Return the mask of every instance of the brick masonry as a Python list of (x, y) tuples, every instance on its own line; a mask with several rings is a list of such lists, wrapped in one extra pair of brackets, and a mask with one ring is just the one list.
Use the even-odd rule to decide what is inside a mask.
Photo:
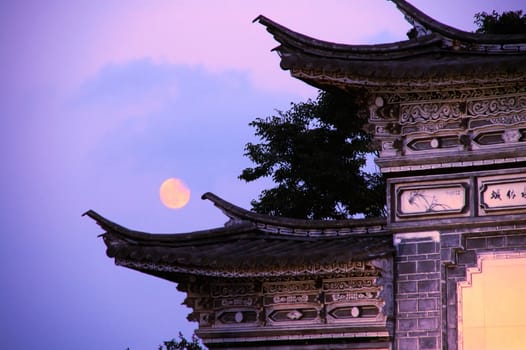
[(397, 278), (395, 294), (396, 309), (397, 313), (395, 331), (395, 348), (400, 350), (405, 349), (419, 349), (424, 350), (441, 348), (441, 306), (442, 302), (441, 291), (441, 275), (440, 242), (436, 242), (436, 236), (423, 234), (416, 237), (399, 239), (397, 244), (396, 271)]
[(394, 348), (398, 350), (413, 349), (425, 350), (436, 349), (458, 349), (458, 284), (466, 281), (468, 268), (476, 268), (480, 257), (494, 255), (526, 256), (526, 233), (512, 226), (508, 227), (501, 226), (498, 230), (492, 229), (467, 232), (462, 230), (432, 234), (395, 235), (395, 242), (397, 249), (397, 255), (395, 259), (396, 277), (394, 297), (395, 301), (396, 318), (394, 340)]

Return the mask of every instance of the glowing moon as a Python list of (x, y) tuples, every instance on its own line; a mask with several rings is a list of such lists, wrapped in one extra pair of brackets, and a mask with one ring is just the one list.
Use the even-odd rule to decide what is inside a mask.
[(188, 202), (190, 198), (190, 190), (180, 179), (174, 178), (169, 178), (163, 182), (160, 188), (160, 197), (161, 201), (165, 206), (169, 208), (176, 209), (184, 207)]

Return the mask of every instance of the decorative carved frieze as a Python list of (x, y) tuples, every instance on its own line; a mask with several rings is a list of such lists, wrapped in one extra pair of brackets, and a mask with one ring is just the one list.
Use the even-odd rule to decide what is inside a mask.
[(304, 280), (306, 281), (274, 282), (267, 282), (263, 283), (263, 291), (265, 294), (288, 293), (308, 292), (315, 291), (318, 289), (314, 280)]
[(266, 299), (265, 302), (266, 305), (275, 304), (292, 304), (312, 302), (316, 301), (316, 295), (311, 295), (302, 294), (298, 295), (277, 295), (271, 298)]
[(257, 301), (257, 297), (255, 296), (244, 296), (246, 297), (226, 298), (218, 298), (214, 300), (214, 308), (230, 307), (235, 306), (235, 307), (244, 306), (251, 306), (255, 305)]
[(215, 270), (201, 268), (187, 267), (164, 263), (157, 263), (137, 261), (129, 259), (116, 258), (115, 261), (117, 265), (125, 266), (131, 268), (142, 270), (150, 270), (162, 272), (179, 273), (201, 275), (212, 277), (231, 278), (276, 278), (299, 277), (310, 275), (315, 275), (324, 276), (338, 274), (355, 274), (368, 273), (368, 270), (363, 271), (363, 266), (358, 262), (347, 262), (324, 264), (287, 265), (277, 264), (271, 268), (263, 270), (259, 270), (253, 267), (246, 267), (232, 266), (230, 270), (226, 268)]
[(517, 125), (526, 124), (526, 112), (519, 112), (521, 113), (502, 114), (492, 117), (485, 118), (481, 118), (470, 120), (469, 124), (469, 128), (474, 129), (496, 125), (497, 126), (503, 126), (505, 127)]
[(255, 289), (256, 287), (254, 283), (238, 283), (234, 285), (224, 283), (226, 284), (211, 284), (211, 297), (223, 297), (244, 295), (251, 294), (255, 293)]
[[(352, 332), (353, 327), (359, 327), (364, 321), (369, 326), (387, 327), (388, 311), (383, 309), (386, 303), (385, 297), (390, 300), (391, 286), (384, 288), (383, 282), (392, 280), (392, 261), (388, 258), (383, 258), (378, 261), (351, 261), (347, 263), (347, 272), (322, 275), (315, 273), (301, 277), (274, 277), (270, 279), (255, 277), (239, 279), (211, 277), (185, 281), (184, 289), (189, 294), (184, 303), (194, 309), (189, 318), (199, 322), (200, 332), (251, 328), (251, 332), (287, 327), (302, 327), (318, 332), (321, 325), (331, 324), (335, 325), (344, 324), (347, 332)], [(317, 269), (331, 269), (319, 265)]]
[(526, 110), (526, 95), (520, 95), (516, 96), (512, 96), (496, 97), (488, 99), (471, 101), (467, 101), (467, 111), (468, 115), (480, 117), (497, 115), (501, 113), (522, 112)]
[(447, 103), (441, 102), (434, 102), (432, 103), (425, 103), (406, 105), (401, 105), (400, 110), (400, 121), (401, 125), (419, 123), (417, 122), (445, 121), (459, 119), (463, 116), (464, 104), (460, 102), (451, 102)]
[[(517, 84), (509, 82), (501, 86), (497, 84), (487, 87), (464, 86), (456, 90), (450, 87), (444, 90), (438, 89), (434, 91), (419, 90), (407, 91), (400, 90), (390, 92), (386, 90), (370, 98), (369, 111), (369, 121), (376, 140), (380, 146), (378, 163), (385, 172), (398, 171), (409, 171), (416, 168), (403, 161), (417, 155), (421, 169), (450, 167), (450, 164), (463, 164), (467, 161), (471, 161), (472, 155), (480, 154), (480, 159), (510, 162), (515, 161), (507, 155), (503, 156), (507, 147), (514, 147), (509, 152), (515, 152), (516, 145), (526, 141), (526, 89), (523, 83)], [(387, 107), (390, 113), (385, 112)]]
[(460, 132), (466, 129), (467, 118), (462, 120), (454, 121), (440, 122), (420, 124), (416, 124), (406, 125), (401, 128), (401, 134), (405, 136), (411, 134), (434, 134), (443, 131), (450, 132), (455, 131)]
[(375, 277), (369, 277), (359, 278), (353, 277), (355, 278), (349, 278), (329, 279), (323, 281), (323, 288), (324, 292), (334, 292), (352, 290), (359, 290), (365, 288), (372, 288), (375, 282)]
[(501, 96), (522, 94), (526, 93), (526, 85), (521, 83), (517, 84), (510, 84), (502, 85), (488, 84), (483, 86), (467, 87), (456, 89), (436, 89), (428, 91), (424, 90), (410, 91), (405, 91), (402, 89), (395, 89), (389, 90), (381, 95), (386, 104), (397, 104), (436, 101), (459, 101), (478, 100), (495, 96)]
[(378, 292), (376, 289), (366, 290), (366, 291), (346, 293), (334, 293), (325, 295), (325, 303), (344, 302), (348, 302), (358, 300), (370, 299), (374, 299), (378, 298)]
[(356, 71), (351, 77), (348, 73), (340, 72), (330, 72), (319, 69), (297, 68), (290, 68), (291, 75), (301, 80), (310, 81), (315, 81), (319, 84), (346, 89), (367, 86), (370, 91), (377, 91), (378, 93), (397, 92), (431, 91), (436, 90), (456, 88), (460, 90), (468, 88), (476, 89), (482, 86), (490, 86), (498, 83), (507, 84), (519, 84), (524, 81), (523, 72), (518, 72), (515, 74), (509, 72), (482, 70), (474, 70), (465, 74), (460, 74), (457, 72), (450, 74), (442, 74), (439, 76), (429, 76), (425, 78), (419, 77), (404, 77), (400, 78), (383, 76), (378, 78), (370, 75), (361, 75)]
[(500, 115), (496, 117), (491, 118), (487, 119), (493, 124), (498, 125), (502, 125), (506, 126), (513, 125), (526, 122), (526, 112), (524, 112), (519, 114), (505, 115)]
[(290, 324), (305, 324), (322, 323), (319, 316), (321, 308), (319, 307), (311, 307), (284, 309), (268, 309), (267, 321), (269, 325)]

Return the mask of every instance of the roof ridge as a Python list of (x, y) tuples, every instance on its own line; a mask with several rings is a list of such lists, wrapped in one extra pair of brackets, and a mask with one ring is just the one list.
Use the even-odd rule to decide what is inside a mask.
[(266, 27), (267, 31), (273, 35), (276, 41), (280, 42), (280, 46), (273, 48), (272, 51), (277, 51), (281, 56), (284, 46), (304, 50), (308, 47), (316, 48), (316, 50), (329, 50), (340, 53), (346, 57), (353, 54), (376, 53), (386, 53), (390, 52), (435, 45), (440, 44), (442, 37), (436, 34), (432, 34), (422, 37), (417, 40), (404, 40), (395, 42), (378, 44), (354, 44), (336, 43), (311, 37), (307, 35), (292, 30), (274, 21), (263, 15), (258, 15), (253, 21), (261, 24)]
[(304, 229), (327, 229), (348, 228), (370, 226), (384, 226), (386, 223), (386, 219), (382, 217), (378, 218), (351, 219), (331, 220), (324, 220), (304, 219), (280, 217), (257, 213), (244, 209), (229, 202), (210, 192), (206, 192), (201, 198), (209, 200), (217, 207), (228, 217), (235, 222), (238, 221), (249, 221), (258, 225), (258, 227), (267, 226), (275, 226), (290, 227)]
[(255, 225), (249, 222), (239, 222), (232, 224), (227, 227), (221, 227), (190, 232), (178, 233), (150, 233), (139, 231), (129, 229), (114, 222), (106, 218), (91, 209), (81, 215), (83, 216), (87, 216), (94, 220), (106, 232), (98, 236), (103, 236), (109, 233), (118, 235), (120, 237), (127, 240), (138, 241), (147, 241), (151, 242), (156, 241), (163, 242), (182, 242), (191, 239), (207, 239), (211, 237), (216, 238), (224, 236), (231, 236), (256, 229)]
[(437, 33), (446, 37), (467, 42), (477, 42), (485, 44), (501, 44), (524, 43), (526, 42), (526, 34), (485, 34), (468, 32), (448, 25), (436, 20), (420, 10), (405, 0), (387, 0), (393, 2), (397, 7), (399, 11), (403, 13), (407, 21), (413, 26), (417, 33), (417, 37), (419, 37), (433, 33)]
[[(272, 50), (283, 53), (283, 46), (290, 46), (303, 50), (308, 47), (324, 50), (329, 49), (334, 52), (340, 52), (346, 55), (353, 54), (398, 52), (438, 44), (443, 41), (457, 41), (469, 44), (494, 45), (526, 44), (526, 34), (491, 34), (473, 33), (461, 30), (438, 21), (423, 12), (405, 0), (387, 0), (393, 2), (406, 19), (416, 30), (417, 34), (416, 38), (394, 42), (377, 44), (352, 44), (338, 43), (317, 39), (292, 30), (262, 15), (257, 16), (253, 21), (264, 25), (280, 45)], [(316, 54), (311, 49), (311, 54)]]

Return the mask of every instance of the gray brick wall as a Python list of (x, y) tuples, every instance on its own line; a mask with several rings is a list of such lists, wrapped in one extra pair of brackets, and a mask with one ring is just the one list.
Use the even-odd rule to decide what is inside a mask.
[(441, 348), (441, 307), (442, 303), (441, 284), (441, 264), (440, 243), (435, 241), (434, 237), (402, 238), (397, 245), (396, 270), (397, 279), (395, 292), (396, 314), (395, 337), (395, 349), (401, 350), (410, 349), (418, 349), (422, 350), (437, 349)]

